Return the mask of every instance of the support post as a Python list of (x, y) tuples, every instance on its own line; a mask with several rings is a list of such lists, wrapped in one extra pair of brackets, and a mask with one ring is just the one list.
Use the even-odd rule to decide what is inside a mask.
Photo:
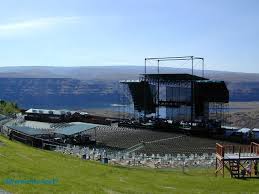
[(223, 177), (224, 179), (224, 175), (225, 163), (224, 159), (222, 160), (223, 164), (223, 170), (222, 168), (223, 172)]
[(204, 68), (204, 58), (202, 58), (202, 77), (206, 76), (205, 75)]
[[(193, 77), (192, 77), (191, 82), (191, 129), (193, 126), (193, 114), (194, 106), (193, 108), (194, 104), (194, 93), (193, 89), (194, 91), (193, 81)], [(192, 76), (193, 76), (194, 71), (193, 68), (193, 56), (191, 57), (192, 65)]]
[(145, 57), (145, 63), (144, 72), (146, 75), (146, 63), (147, 59)]
[(145, 57), (145, 62), (144, 77), (144, 121), (146, 121), (146, 111), (147, 107), (146, 100), (146, 86), (145, 88), (146, 80), (146, 64), (147, 60)]
[(157, 60), (157, 68), (158, 80), (156, 81), (158, 81), (157, 85), (158, 83), (157, 88), (157, 101), (158, 105), (157, 112), (157, 117), (159, 120), (159, 113), (160, 115), (159, 107), (160, 109), (159, 103), (160, 93), (159, 95), (160, 91), (160, 80), (159, 76), (160, 72), (159, 70), (160, 66), (159, 68), (160, 63), (159, 65), (160, 60)]
[(238, 161), (238, 178), (240, 178), (240, 162), (241, 150), (241, 146), (239, 146), (239, 155), (237, 163)]
[(218, 158), (216, 156), (216, 171), (215, 176), (217, 176), (218, 164)]
[(95, 134), (95, 142), (96, 140), (96, 135), (97, 137), (96, 128), (95, 126), (95, 132), (94, 130)]

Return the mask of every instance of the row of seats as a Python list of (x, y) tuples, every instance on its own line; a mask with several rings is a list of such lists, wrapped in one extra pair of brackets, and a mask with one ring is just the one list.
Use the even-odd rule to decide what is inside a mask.
[[(141, 129), (136, 129), (124, 127), (106, 126), (100, 126), (86, 132), (93, 137), (95, 137), (96, 141), (105, 146), (117, 149), (127, 149), (131, 147), (140, 143), (143, 143), (139, 150), (135, 151), (139, 153), (156, 154), (167, 154), (184, 153), (188, 154), (193, 153), (215, 153), (215, 143), (227, 143), (221, 141), (205, 138), (186, 136), (176, 133), (163, 132)], [(162, 140), (160, 141), (154, 141), (156, 140)]]

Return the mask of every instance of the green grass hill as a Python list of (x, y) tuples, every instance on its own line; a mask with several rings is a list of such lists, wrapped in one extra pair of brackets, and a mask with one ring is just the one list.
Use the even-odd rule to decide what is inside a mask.
[[(71, 156), (49, 151), (42, 150), (29, 147), (18, 142), (11, 141), (0, 135), (0, 189), (13, 193), (116, 193), (206, 193), (238, 193), (259, 192), (259, 179), (239, 180), (229, 178), (215, 177), (214, 173), (214, 169), (189, 169), (184, 175), (180, 169), (172, 170), (133, 168), (115, 166), (100, 164), (99, 162), (87, 161)], [(16, 182), (16, 184), (7, 184), (6, 179), (21, 180), (47, 180), (45, 179), (55, 180), (55, 185), (48, 182), (44, 184), (34, 184), (26, 182)]]

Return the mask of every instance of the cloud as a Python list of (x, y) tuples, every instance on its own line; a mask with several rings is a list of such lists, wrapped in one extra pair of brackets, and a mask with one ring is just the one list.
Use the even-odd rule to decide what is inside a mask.
[(74, 17), (50, 17), (40, 18), (32, 20), (28, 20), (15, 22), (4, 24), (0, 24), (0, 35), (8, 36), (22, 33), (29, 32), (36, 30), (40, 30), (52, 27), (59, 25), (69, 24), (79, 22), (80, 18), (81, 17), (77, 17), (73, 16)]

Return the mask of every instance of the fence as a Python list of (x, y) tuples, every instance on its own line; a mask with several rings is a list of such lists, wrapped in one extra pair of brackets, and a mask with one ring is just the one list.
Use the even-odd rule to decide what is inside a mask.
[(54, 151), (60, 152), (66, 154), (73, 155), (83, 159), (92, 160), (96, 160), (103, 161), (104, 159), (108, 159), (109, 163), (121, 165), (126, 166), (135, 166), (155, 168), (194, 168), (199, 167), (206, 168), (215, 167), (215, 154), (209, 154), (205, 153), (201, 154), (192, 154), (188, 155), (182, 154), (166, 154), (162, 156), (158, 154), (146, 155), (148, 154), (136, 154), (135, 152), (129, 153), (121, 151), (112, 152), (108, 152), (104, 149), (99, 149), (86, 147), (72, 146), (63, 147), (58, 145)]

